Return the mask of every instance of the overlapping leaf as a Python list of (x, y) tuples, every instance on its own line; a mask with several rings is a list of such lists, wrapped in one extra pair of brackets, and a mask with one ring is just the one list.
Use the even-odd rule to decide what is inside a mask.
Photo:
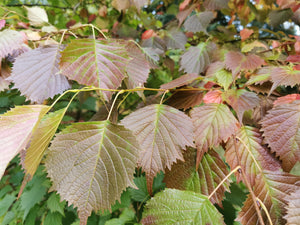
[(4, 58), (5, 57), (9, 54), (12, 54), (14, 50), (21, 48), (23, 43), (23, 37), (21, 33), (13, 30), (7, 29), (5, 30), (0, 32), (0, 58)]
[[(300, 177), (279, 171), (271, 171), (265, 170), (262, 175), (260, 175), (257, 177), (255, 186), (253, 187), (253, 191), (256, 197), (260, 199), (265, 205), (273, 223), (274, 224), (285, 224), (283, 217), (284, 207), (288, 206), (287, 205), (287, 196), (293, 192), (299, 189), (300, 181)], [(249, 195), (243, 206), (242, 210), (239, 214), (237, 220), (241, 222), (244, 225), (259, 224), (258, 217), (255, 208), (254, 203), (250, 195)], [(262, 208), (260, 210), (266, 225), (269, 224), (267, 217), (265, 213)]]
[[(63, 74), (81, 84), (88, 85), (106, 89), (114, 89), (118, 88), (125, 77), (126, 67), (128, 64), (130, 59), (125, 48), (125, 43), (121, 43), (115, 40), (105, 40), (83, 39), (77, 39), (71, 41), (71, 42), (62, 53), (60, 65)], [(104, 92), (107, 99), (111, 96), (111, 92)]]
[[(266, 149), (262, 147), (262, 138), (260, 134), (257, 129), (249, 126), (242, 126), (235, 136), (240, 139), (230, 138), (226, 146), (226, 154), (225, 152), (226, 161), (232, 169), (236, 168), (237, 166), (241, 166), (245, 173), (251, 185), (254, 186), (256, 178), (261, 172), (264, 169), (272, 170), (275, 171), (280, 169), (280, 164), (274, 158)], [(236, 176), (239, 183), (242, 179), (242, 177), (237, 172)]]
[(290, 171), (295, 164), (300, 160), (300, 153), (299, 149), (300, 143), (300, 101), (297, 100), (289, 104), (280, 105), (268, 111), (268, 113), (261, 122), (263, 134), (265, 138), (266, 142), (270, 147), (272, 152), (275, 152), (277, 157), (278, 155), (282, 161), (282, 166), (285, 171)]
[(63, 108), (63, 109), (50, 113), (43, 118), (33, 134), (32, 133), (32, 138), (30, 142), (30, 145), (26, 152), (24, 163), (24, 168), (26, 172), (26, 174), (28, 174), (32, 177), (36, 171), (37, 168), (41, 161), (43, 156), (59, 125), (67, 109), (68, 108)]
[(59, 73), (59, 69), (58, 65), (60, 56), (60, 50), (63, 48), (58, 45), (46, 45), (24, 53), (16, 58), (16, 60), (13, 66), (12, 74), (9, 79), (15, 83), (15, 87), (19, 89), (23, 95), (32, 101), (42, 103), (45, 99), (54, 97), (57, 93), (58, 95), (70, 87), (67, 78)]
[(191, 112), (192, 121), (193, 121), (195, 129), (195, 140), (197, 147), (202, 153), (207, 152), (209, 148), (216, 146), (223, 141), (225, 141), (233, 134), (238, 130), (239, 126), (238, 122), (231, 112), (227, 106), (223, 104), (212, 103), (210, 104), (204, 105), (193, 109)]
[(284, 217), (287, 221), (286, 225), (293, 225), (299, 223), (300, 219), (300, 189), (298, 189), (298, 190), (290, 194), (290, 196), (286, 197), (285, 201), (286, 200), (288, 201), (288, 205), (286, 206), (287, 212), (287, 213)]
[(191, 74), (187, 74), (183, 75), (180, 77), (168, 83), (164, 84), (159, 87), (162, 89), (172, 89), (174, 88), (183, 86), (189, 84), (193, 81), (199, 77), (198, 74), (192, 73)]
[(227, 91), (229, 87), (232, 83), (233, 81), (232, 74), (228, 71), (224, 69), (222, 69), (218, 71), (215, 74), (215, 75), (217, 79), (218, 84), (222, 86), (223, 87), (225, 91)]
[(202, 103), (203, 99), (203, 92), (202, 92), (195, 90), (189, 90), (185, 91), (180, 91), (176, 92), (169, 98), (168, 103), (171, 106), (178, 109), (182, 109), (186, 110), (191, 107), (193, 107)]
[(278, 99), (273, 102), (274, 106), (276, 106), (286, 104), (291, 103), (296, 100), (300, 100), (300, 94), (290, 94), (282, 97), (276, 98)]
[[(220, 157), (215, 151), (211, 150), (207, 153), (205, 153), (202, 159), (197, 171), (196, 170), (196, 153), (195, 149), (189, 148), (184, 154), (184, 162), (180, 161), (172, 166), (171, 170), (166, 170), (165, 175), (164, 181), (168, 188), (173, 188), (183, 190), (187, 190), (192, 191), (206, 195), (210, 195), (226, 176), (228, 173), (227, 167)], [(221, 204), (225, 191), (229, 191), (229, 181), (227, 180), (216, 192), (211, 198), (212, 203), (216, 203)]]
[(191, 46), (181, 57), (181, 63), (180, 61), (181, 66), (180, 69), (183, 69), (185, 72), (190, 73), (194, 73), (198, 74), (202, 72), (203, 72), (210, 62), (210, 60), (207, 48), (207, 44), (205, 43), (201, 43), (196, 46)]
[(208, 26), (214, 17), (214, 16), (213, 12), (209, 11), (205, 11), (207, 12), (203, 12), (195, 14), (187, 19), (184, 23), (183, 25), (186, 31), (193, 32), (201, 32), (201, 31), (207, 34), (207, 32), (206, 30)]
[(25, 7), (27, 10), (28, 14), (28, 18), (30, 22), (31, 25), (36, 26), (41, 26), (45, 23), (48, 23), (48, 17), (46, 12), (43, 8), (36, 6), (32, 7)]
[(240, 89), (236, 90), (232, 89), (224, 93), (224, 97), (228, 104), (232, 106), (232, 107), (236, 112), (240, 123), (242, 123), (243, 115), (245, 111), (255, 108), (258, 104), (259, 105), (260, 100), (258, 96), (253, 92), (250, 92), (244, 89)]
[(143, 150), (140, 154), (139, 160), (139, 164), (146, 173), (147, 183), (149, 193), (151, 193), (153, 179), (159, 171), (164, 171), (166, 167), (170, 169), (172, 164), (178, 160), (183, 160), (182, 151), (187, 146), (194, 146), (193, 141), (193, 126), (189, 117), (182, 112), (169, 106), (156, 104), (157, 105), (150, 105), (142, 108), (132, 113), (121, 121), (123, 125), (127, 128), (133, 131)]
[(229, 0), (205, 0), (203, 4), (206, 9), (213, 10), (219, 10), (224, 8), (228, 8), (228, 4)]
[(35, 127), (43, 116), (49, 109), (49, 106), (37, 105), (31, 105), (29, 106), (18, 106), (4, 114), (0, 118), (0, 131), (1, 135), (0, 140), (1, 143), (0, 148), (0, 178), (3, 176), (5, 169), (10, 161), (18, 154), (21, 150), (26, 148), (29, 141), (32, 133)]
[(167, 189), (162, 192), (156, 194), (154, 198), (147, 202), (143, 216), (142, 224), (146, 225), (150, 225), (154, 224), (158, 225), (177, 224), (183, 224), (187, 225), (198, 224), (209, 224), (220, 225), (225, 224), (223, 220), (222, 216), (218, 211), (212, 204), (207, 197), (201, 194), (193, 192), (187, 191), (182, 191), (174, 189)]
[(185, 49), (185, 45), (187, 41), (187, 38), (183, 32), (175, 28), (174, 28), (170, 30), (166, 33), (165, 39), (166, 45), (168, 49), (180, 49), (184, 50)]
[(139, 148), (135, 138), (130, 131), (119, 125), (112, 124), (108, 121), (103, 121), (99, 122), (95, 122), (75, 123), (60, 132), (53, 141), (48, 153), (45, 164), (50, 178), (53, 182), (53, 189), (57, 191), (61, 196), (65, 200), (77, 207), (79, 217), (82, 224), (86, 224), (87, 220), (93, 209), (94, 211), (109, 209), (112, 204), (119, 200), (122, 192), (128, 185), (133, 185), (133, 174), (135, 169)]

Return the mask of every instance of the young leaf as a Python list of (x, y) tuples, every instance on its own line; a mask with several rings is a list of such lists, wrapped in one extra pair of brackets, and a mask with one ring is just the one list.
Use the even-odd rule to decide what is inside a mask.
[(45, 9), (42, 8), (37, 6), (31, 7), (26, 7), (25, 5), (25, 7), (27, 10), (28, 14), (28, 18), (32, 26), (41, 26), (45, 23), (48, 23), (48, 17), (46, 12)]
[(243, 115), (245, 111), (255, 108), (259, 104), (260, 100), (258, 96), (253, 92), (248, 91), (244, 89), (240, 89), (236, 90), (232, 89), (224, 93), (224, 98), (228, 104), (232, 106), (232, 107), (236, 112), (240, 123), (242, 123)]
[(19, 89), (23, 95), (24, 95), (29, 99), (34, 102), (42, 103), (45, 99), (54, 97), (54, 95), (61, 93), (70, 87), (69, 83), (65, 76), (59, 74), (59, 69), (58, 65), (60, 57), (60, 50), (63, 48), (58, 45), (46, 45), (24, 53), (16, 58), (16, 60), (13, 66), (12, 74), (9, 79), (11, 81), (15, 83), (15, 87)]
[(223, 104), (212, 103), (210, 104), (204, 105), (193, 109), (191, 112), (192, 121), (193, 121), (195, 129), (195, 140), (197, 147), (198, 151), (200, 151), (202, 156), (203, 153), (208, 151), (208, 149), (218, 145), (223, 141), (225, 141), (233, 134), (238, 130), (239, 126), (238, 122), (231, 112), (227, 106)]
[[(90, 85), (100, 88), (109, 89), (114, 89), (118, 88), (125, 77), (126, 67), (130, 61), (124, 44), (115, 40), (105, 40), (83, 39), (77, 39), (71, 41), (71, 43), (63, 50), (60, 64), (62, 72), (65, 75), (69, 78), (77, 81), (79, 84)], [(104, 92), (107, 100), (109, 99), (112, 94), (111, 92)]]
[(202, 103), (203, 97), (203, 92), (202, 92), (195, 90), (191, 90), (187, 91), (180, 91), (176, 92), (169, 98), (168, 103), (171, 106), (175, 108), (180, 109), (186, 110), (191, 107), (193, 107)]
[(4, 58), (5, 57), (9, 54), (12, 54), (14, 50), (22, 48), (23, 40), (24, 39), (22, 34), (19, 32), (13, 30), (7, 29), (5, 30), (0, 32), (0, 58)]
[[(240, 165), (244, 171), (251, 185), (254, 186), (256, 178), (260, 173), (264, 169), (272, 170), (275, 171), (280, 169), (280, 164), (266, 149), (262, 147), (262, 138), (260, 134), (257, 129), (249, 126), (242, 126), (235, 136), (240, 139), (238, 139), (230, 138), (226, 145), (226, 151), (225, 155), (226, 161), (230, 166), (231, 169), (233, 169)], [(237, 182), (241, 182), (242, 178), (240, 174), (236, 172)], [(236, 143), (233, 142), (236, 141)]]
[(225, 91), (227, 91), (229, 87), (232, 83), (233, 81), (232, 74), (228, 71), (224, 69), (222, 69), (218, 71), (215, 74), (215, 75), (217, 79), (218, 84), (222, 86), (223, 87)]
[(209, 200), (207, 197), (201, 194), (189, 191), (182, 191), (174, 189), (167, 189), (162, 192), (156, 194), (154, 198), (147, 202), (143, 215), (142, 224), (147, 225), (154, 224), (158, 225), (177, 224), (183, 224), (187, 225), (198, 224), (209, 224), (220, 225), (225, 224), (223, 220), (222, 216)]
[(276, 106), (286, 104), (291, 103), (296, 100), (300, 100), (300, 94), (290, 94), (282, 97), (276, 98), (278, 99), (273, 102), (274, 106)]
[(195, 14), (187, 19), (184, 23), (183, 25), (186, 31), (193, 32), (201, 32), (201, 31), (207, 34), (207, 32), (206, 30), (208, 26), (214, 17), (214, 16), (213, 12), (209, 11), (204, 11), (206, 12), (203, 12)]
[(300, 101), (297, 100), (289, 104), (280, 105), (268, 111), (268, 113), (261, 122), (262, 126), (263, 135), (265, 138), (266, 143), (270, 146), (272, 152), (275, 152), (276, 156), (279, 156), (282, 161), (282, 166), (285, 171), (290, 171), (297, 162), (300, 161), (300, 150), (299, 152), (300, 140), (299, 136), (300, 134)]
[(228, 4), (229, 0), (205, 0), (203, 4), (203, 5), (206, 9), (214, 11), (215, 10), (220, 10), (226, 8), (228, 8)]
[(207, 104), (210, 103), (222, 103), (223, 101), (223, 100), (222, 96), (223, 92), (219, 90), (210, 90), (210, 91), (206, 93), (203, 99), (203, 102)]
[[(287, 206), (287, 202), (286, 197), (291, 193), (299, 189), (299, 185), (300, 177), (283, 172), (279, 171), (271, 171), (265, 170), (262, 175), (258, 175), (256, 181), (255, 185), (253, 189), (255, 196), (261, 200), (265, 205), (273, 223), (274, 224), (285, 224), (283, 217), (284, 208)], [(237, 220), (244, 225), (260, 224), (258, 218), (255, 208), (254, 203), (251, 196), (249, 195), (243, 206), (242, 210), (239, 214)], [(269, 224), (265, 213), (261, 207), (261, 211), (264, 220), (266, 224)]]
[(186, 85), (190, 84), (191, 83), (200, 76), (197, 75), (199, 74), (193, 73), (189, 74), (187, 74), (183, 75), (176, 79), (172, 81), (167, 83), (160, 86), (161, 89), (172, 89)]
[(299, 223), (300, 219), (300, 198), (300, 189), (298, 189), (298, 190), (292, 193), (288, 196), (287, 196), (285, 200), (288, 201), (288, 205), (286, 206), (287, 212), (287, 213), (284, 217), (287, 221), (286, 225), (291, 225)]
[(42, 118), (41, 122), (40, 122), (35, 131), (32, 135), (32, 139), (31, 139), (29, 148), (26, 150), (24, 164), (24, 168), (26, 172), (26, 174), (28, 174), (32, 177), (36, 171), (44, 155), (44, 153), (48, 147), (67, 109), (68, 108), (64, 108), (55, 112), (52, 112)]
[(49, 106), (37, 105), (26, 105), (22, 106), (18, 106), (12, 109), (8, 112), (0, 116), (0, 131), (1, 135), (0, 140), (1, 143), (0, 148), (0, 178), (3, 176), (5, 169), (10, 161), (18, 154), (21, 150), (26, 148), (29, 141), (32, 133), (35, 127), (43, 116), (49, 109)]
[[(175, 164), (173, 164), (171, 170), (166, 170), (164, 181), (168, 188), (175, 188), (181, 190), (187, 190), (206, 195), (210, 195), (219, 184), (225, 178), (228, 173), (227, 167), (220, 157), (215, 151), (211, 150), (203, 156), (200, 164), (196, 172), (196, 150), (191, 148), (190, 148), (183, 153), (184, 157), (184, 162), (179, 161)], [(227, 180), (216, 192), (216, 194), (212, 196), (210, 200), (214, 204), (216, 203), (221, 204), (225, 191), (229, 191), (229, 181)]]
[(156, 104), (154, 105), (150, 105), (137, 110), (126, 117), (122, 120), (122, 124), (128, 129), (132, 130), (143, 150), (140, 154), (138, 163), (146, 173), (147, 182), (147, 186), (150, 194), (152, 187), (153, 179), (159, 171), (164, 171), (166, 167), (171, 169), (171, 165), (178, 159), (183, 161), (182, 150), (187, 146), (194, 146), (193, 141), (193, 126), (190, 118), (182, 112), (174, 108), (164, 105)]
[(181, 66), (180, 69), (181, 69), (188, 73), (194, 73), (198, 74), (202, 72), (203, 72), (210, 62), (209, 54), (208, 53), (207, 48), (207, 44), (205, 43), (201, 43), (196, 46), (191, 46), (181, 57), (181, 63), (180, 61)]
[(112, 124), (108, 121), (103, 121), (99, 122), (93, 122), (75, 123), (60, 132), (53, 141), (48, 153), (45, 164), (50, 178), (53, 182), (53, 189), (57, 191), (61, 196), (65, 200), (77, 207), (79, 217), (82, 224), (86, 224), (88, 218), (93, 210), (97, 211), (109, 209), (112, 204), (119, 200), (122, 192), (129, 185), (133, 185), (133, 176), (136, 164), (139, 147), (135, 138), (130, 131), (119, 125)]

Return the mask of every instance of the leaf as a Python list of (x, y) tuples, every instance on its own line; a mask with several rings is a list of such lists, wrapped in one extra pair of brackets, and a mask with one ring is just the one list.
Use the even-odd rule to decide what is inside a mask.
[(31, 7), (27, 7), (25, 6), (26, 9), (28, 14), (28, 18), (32, 26), (41, 26), (45, 23), (48, 23), (48, 17), (46, 12), (45, 9), (42, 8), (37, 6)]
[(222, 96), (223, 92), (219, 90), (210, 90), (210, 91), (206, 93), (203, 99), (203, 102), (207, 104), (212, 103), (219, 103), (219, 104), (223, 102), (223, 100)]
[(300, 128), (300, 101), (297, 100), (289, 104), (280, 105), (268, 111), (268, 113), (261, 122), (262, 126), (263, 135), (265, 138), (266, 143), (270, 146), (272, 152), (276, 154), (282, 161), (282, 166), (285, 171), (290, 171), (297, 162), (300, 161), (300, 153), (299, 149), (300, 143)]
[[(126, 51), (124, 41), (122, 44), (115, 40), (105, 40), (83, 39), (77, 39), (71, 41), (71, 43), (63, 50), (60, 64), (62, 72), (65, 75), (69, 78), (77, 81), (78, 83), (90, 86), (91, 85), (99, 88), (110, 89), (116, 89), (120, 86), (122, 81), (125, 77), (126, 67), (130, 60)], [(112, 93), (110, 92), (104, 92), (107, 100), (111, 97)]]
[[(176, 18), (177, 18), (179, 22), (178, 26), (180, 27), (181, 25), (184, 21), (192, 12), (195, 9), (196, 5), (197, 4), (193, 4), (191, 5), (186, 9), (185, 9), (182, 11), (178, 12), (177, 16), (176, 14)], [(183, 8), (186, 8), (187, 4), (186, 6)], [(186, 3), (189, 4), (189, 3), (190, 2)]]
[(242, 48), (241, 51), (244, 52), (249, 52), (253, 50), (253, 49), (258, 50), (260, 49), (264, 50), (268, 50), (268, 49), (267, 45), (259, 41), (256, 40), (250, 43), (245, 44)]
[(3, 199), (0, 200), (0, 217), (1, 217), (6, 214), (13, 203), (16, 199), (16, 197), (10, 194), (6, 194)]
[(66, 203), (65, 201), (61, 202), (60, 200), (60, 196), (55, 193), (52, 193), (48, 199), (47, 202), (47, 206), (49, 209), (51, 213), (59, 212), (62, 216), (66, 215), (64, 214), (64, 210)]
[(289, 225), (296, 224), (299, 222), (300, 218), (300, 210), (299, 212), (300, 206), (300, 189), (299, 189), (287, 196), (285, 200), (288, 201), (288, 205), (286, 206), (287, 212), (287, 213), (284, 217), (287, 221), (286, 225)]
[(113, 0), (112, 3), (111, 3), (114, 8), (121, 12), (123, 10), (125, 10), (129, 8), (131, 4), (130, 0)]
[(149, 4), (149, 0), (131, 0), (133, 5), (136, 7), (139, 12), (140, 12), (140, 9), (145, 6)]
[(54, 225), (52, 224), (59, 225), (63, 225), (62, 222), (62, 215), (56, 212), (57, 213), (48, 212), (44, 220), (43, 225)]
[(17, 106), (4, 114), (1, 115), (0, 120), (0, 131), (1, 135), (0, 140), (1, 143), (0, 148), (0, 178), (3, 176), (5, 169), (10, 161), (23, 149), (25, 149), (36, 126), (45, 113), (51, 108), (43, 105), (25, 105), (23, 106)]
[[(279, 163), (266, 149), (262, 147), (263, 144), (261, 135), (257, 129), (249, 126), (242, 126), (235, 136), (239, 139), (230, 138), (226, 145), (226, 150), (225, 155), (226, 161), (229, 165), (231, 169), (233, 169), (240, 165), (247, 176), (247, 177), (252, 187), (255, 185), (256, 178), (261, 172), (264, 169), (272, 170), (273, 171), (280, 170), (281, 167)], [(237, 182), (241, 182), (242, 178), (240, 174), (236, 172)]]
[(185, 45), (187, 42), (187, 38), (183, 32), (175, 28), (174, 28), (172, 29), (171, 29), (167, 32), (166, 33), (165, 39), (166, 45), (168, 49), (180, 49), (184, 50), (185, 49)]
[(225, 56), (225, 60), (226, 68), (232, 71), (234, 77), (242, 70), (252, 70), (256, 69), (265, 63), (263, 59), (262, 59), (256, 55), (252, 54), (244, 55), (242, 53), (238, 52), (230, 51)]
[(13, 30), (7, 29), (0, 32), (0, 58), (4, 58), (10, 54), (12, 54), (14, 50), (22, 48), (23, 40), (23, 35), (19, 32)]
[(191, 46), (181, 57), (180, 65), (181, 65), (180, 69), (181, 69), (188, 73), (194, 73), (198, 74), (203, 72), (206, 68), (210, 62), (210, 60), (207, 48), (207, 44), (202, 42), (196, 46)]
[(194, 146), (193, 141), (193, 126), (190, 118), (182, 112), (174, 108), (164, 105), (156, 104), (154, 105), (150, 105), (137, 110), (126, 117), (122, 120), (122, 124), (127, 128), (133, 131), (133, 133), (137, 138), (140, 145), (143, 150), (140, 154), (138, 164), (143, 170), (146, 173), (147, 185), (149, 193), (151, 192), (153, 180), (157, 173), (161, 171), (165, 171), (165, 168), (171, 168), (171, 165), (178, 159), (183, 161), (182, 150), (187, 146)]
[(130, 190), (131, 198), (135, 201), (142, 202), (146, 202), (150, 197), (150, 196), (147, 189), (147, 182), (145, 177), (143, 176), (139, 177), (135, 177), (134, 179), (134, 182), (138, 189), (132, 188), (128, 189)]
[(0, 68), (0, 92), (4, 90), (9, 88), (9, 86), (10, 82), (6, 79), (11, 75), (11, 67), (6, 63), (2, 63)]
[(224, 93), (224, 98), (228, 104), (232, 106), (232, 107), (236, 112), (240, 123), (242, 123), (243, 116), (245, 111), (255, 108), (259, 104), (260, 100), (258, 96), (253, 92), (248, 91), (244, 89), (239, 89), (237, 90), (231, 89)]
[(0, 22), (0, 31), (4, 26), (5, 28), (6, 21), (3, 19), (1, 19)]
[(168, 103), (171, 106), (175, 108), (180, 109), (186, 110), (189, 108), (193, 107), (202, 103), (203, 99), (203, 92), (202, 92), (195, 90), (191, 90), (187, 91), (178, 91), (176, 92), (169, 98)]
[(300, 84), (300, 71), (296, 70), (288, 66), (284, 66), (280, 67), (276, 67), (272, 70), (271, 75), (271, 79), (273, 83), (273, 85), (269, 93), (271, 93), (280, 85), (286, 86), (290, 86), (292, 87), (298, 84)]
[(222, 216), (218, 211), (212, 204), (207, 197), (201, 194), (188, 191), (182, 191), (174, 189), (167, 189), (162, 192), (156, 194), (154, 198), (147, 202), (143, 215), (142, 224), (146, 225), (155, 224), (159, 225), (174, 224), (184, 224), (188, 225), (197, 224), (210, 224), (219, 225), (224, 224)]
[[(263, 171), (263, 175), (258, 175), (256, 183), (253, 189), (255, 196), (261, 200), (264, 204), (266, 206), (267, 210), (271, 217), (273, 224), (285, 224), (283, 217), (284, 207), (288, 206), (287, 205), (286, 197), (291, 193), (299, 189), (299, 185), (300, 177), (283, 172), (279, 171)], [(238, 221), (245, 225), (259, 224), (258, 216), (257, 216), (253, 201), (250, 195), (249, 195), (243, 206), (242, 210), (239, 214), (237, 220)], [(269, 224), (265, 214), (262, 208), (260, 210), (263, 216), (265, 224)]]
[(231, 112), (227, 106), (223, 104), (212, 103), (210, 104), (204, 105), (193, 109), (191, 112), (191, 116), (195, 129), (194, 131), (195, 135), (195, 141), (199, 152), (200, 150), (202, 154), (208, 151), (208, 149), (218, 145), (223, 141), (225, 141), (233, 134), (238, 130), (239, 126), (238, 122)]
[(192, 73), (191, 74), (187, 74), (183, 75), (176, 79), (172, 81), (167, 83), (160, 86), (161, 89), (172, 89), (186, 85), (190, 84), (191, 83), (200, 76), (197, 75), (199, 74)]
[(207, 30), (206, 30), (211, 21), (213, 20), (214, 16), (213, 12), (209, 11), (204, 11), (206, 12), (203, 12), (195, 14), (187, 19), (184, 23), (183, 25), (186, 31), (191, 32), (195, 32), (193, 33), (199, 32), (203, 32), (206, 34), (207, 34)]
[(53, 183), (52, 189), (57, 190), (63, 200), (66, 200), (77, 208), (81, 224), (86, 224), (88, 218), (92, 211), (104, 210), (109, 209), (112, 204), (119, 200), (122, 192), (129, 185), (133, 185), (133, 174), (135, 169), (139, 147), (135, 138), (130, 131), (119, 125), (112, 124), (108, 121), (102, 121), (100, 122), (91, 122), (75, 123), (65, 129), (55, 137), (49, 149), (45, 164), (49, 176)]
[(164, 51), (158, 48), (147, 47), (143, 47), (145, 48), (142, 48), (144, 53), (146, 57), (146, 58), (150, 64), (151, 68), (157, 68), (157, 65), (160, 58), (160, 55), (164, 53)]
[(278, 10), (274, 10), (269, 13), (269, 17), (270, 25), (274, 27), (276, 27), (288, 20), (293, 16), (293, 12), (289, 7), (288, 9)]
[(217, 79), (218, 84), (222, 86), (223, 87), (225, 91), (227, 91), (229, 87), (232, 83), (233, 81), (232, 74), (228, 71), (224, 69), (222, 69), (218, 71), (215, 74), (215, 75)]
[(226, 8), (228, 8), (228, 4), (229, 0), (205, 0), (203, 4), (203, 5), (206, 9), (214, 11), (214, 10), (218, 10)]
[(270, 80), (271, 79), (271, 75), (273, 70), (273, 67), (271, 67), (267, 66), (267, 67), (260, 68), (253, 76), (252, 74), (249, 80), (248, 80), (246, 84), (248, 85), (255, 84), (263, 84), (265, 82)]
[(32, 177), (35, 173), (44, 155), (44, 154), (48, 147), (67, 109), (68, 108), (64, 108), (57, 111), (49, 113), (49, 114), (43, 117), (41, 121), (32, 135), (32, 139), (31, 139), (29, 148), (26, 151), (25, 155), (24, 168), (26, 172), (26, 174), (28, 174)]
[(291, 103), (296, 100), (300, 100), (300, 94), (291, 94), (281, 97), (277, 98), (277, 100), (273, 102), (274, 106), (283, 105), (283, 104), (287, 104)]
[[(180, 161), (175, 164), (173, 164), (171, 170), (166, 170), (164, 181), (168, 188), (173, 188), (181, 190), (187, 190), (206, 195), (210, 195), (226, 176), (228, 173), (227, 167), (220, 157), (215, 151), (211, 150), (207, 153), (205, 153), (197, 170), (196, 169), (196, 153), (195, 149), (189, 148), (184, 154), (184, 162)], [(224, 196), (225, 191), (229, 191), (229, 181), (227, 180), (216, 192), (210, 199), (213, 204), (217, 203), (220, 204)]]
[(250, 29), (246, 28), (244, 28), (244, 29), (240, 31), (241, 40), (244, 41), (250, 37), (251, 35), (252, 33), (253, 35), (254, 31)]
[(53, 98), (56, 94), (60, 94), (67, 89), (71, 87), (66, 77), (60, 74), (58, 65), (60, 57), (60, 50), (63, 48), (58, 45), (46, 45), (24, 53), (17, 57), (12, 70), (12, 74), (9, 79), (11, 81), (15, 83), (15, 87), (19, 89), (23, 95), (24, 95), (29, 99), (34, 102), (42, 103), (45, 99), (49, 98)]
[(164, 40), (156, 36), (151, 36), (153, 37), (143, 40), (142, 45), (143, 48), (148, 48), (159, 49), (163, 51), (163, 53), (166, 49), (166, 44)]

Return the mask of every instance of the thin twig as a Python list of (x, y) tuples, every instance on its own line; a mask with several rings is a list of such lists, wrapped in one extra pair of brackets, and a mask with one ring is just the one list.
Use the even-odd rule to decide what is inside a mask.
[(273, 225), (271, 218), (267, 209), (264, 203), (257, 197), (256, 199), (260, 204), (262, 208), (265, 212), (267, 216), (268, 220), (270, 224), (271, 225)]
[(124, 90), (120, 90), (122, 91), (119, 91), (115, 97), (115, 98), (111, 106), (109, 113), (107, 117), (107, 119), (108, 121), (110, 117), (112, 112), (117, 99), (120, 94), (124, 93)]

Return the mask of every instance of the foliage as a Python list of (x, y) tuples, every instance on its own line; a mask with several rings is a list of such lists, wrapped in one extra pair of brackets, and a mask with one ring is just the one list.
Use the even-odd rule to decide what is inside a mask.
[(300, 218), (299, 200), (300, 130), (300, 39), (299, 35), (300, 1), (282, 0), (174, 0), (115, 0), (109, 1), (59, 0), (3, 0), (0, 6), (0, 132), (0, 224), (78, 224), (82, 225), (105, 224), (246, 224), (296, 224)]

